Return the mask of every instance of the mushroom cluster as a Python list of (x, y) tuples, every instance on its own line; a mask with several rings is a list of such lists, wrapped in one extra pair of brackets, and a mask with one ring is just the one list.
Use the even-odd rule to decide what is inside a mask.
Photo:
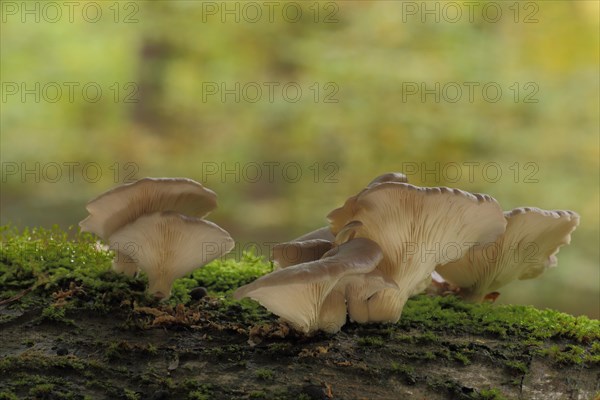
[[(272, 257), (278, 269), (238, 289), (233, 295), (238, 299), (249, 296), (305, 334), (320, 330), (332, 333), (338, 332), (348, 319), (360, 323), (398, 321), (408, 298), (428, 289), (434, 273), (458, 288), (459, 294), (469, 300), (481, 301), (486, 295), (516, 279), (529, 279), (540, 275), (546, 268), (556, 265), (556, 254), (561, 245), (569, 243), (571, 233), (578, 224), (579, 216), (572, 211), (547, 211), (531, 208), (521, 208), (505, 213), (493, 197), (444, 187), (418, 187), (409, 184), (402, 173), (389, 173), (377, 177), (362, 191), (328, 214), (329, 225), (274, 247)], [(490, 258), (490, 248), (496, 251)]]
[(132, 276), (140, 269), (146, 273), (149, 283), (149, 292), (157, 298), (164, 299), (169, 298), (174, 280), (184, 276), (201, 266), (229, 252), (234, 246), (234, 241), (227, 232), (215, 224), (202, 218), (217, 207), (216, 194), (193, 180), (184, 178), (145, 178), (129, 184), (123, 184), (104, 193), (89, 202), (86, 207), (89, 215), (79, 223), (82, 231), (92, 232), (108, 243), (115, 254), (113, 270)]

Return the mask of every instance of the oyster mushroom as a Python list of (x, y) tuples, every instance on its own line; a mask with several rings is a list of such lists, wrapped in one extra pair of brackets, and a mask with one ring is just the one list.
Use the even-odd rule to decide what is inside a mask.
[(308, 334), (320, 329), (330, 333), (338, 332), (346, 320), (346, 308), (343, 289), (332, 291), (342, 278), (368, 273), (373, 270), (382, 258), (381, 250), (375, 243), (367, 239), (357, 239), (333, 248), (317, 260), (296, 265), (274, 271), (236, 290), (233, 296), (237, 299), (249, 297), (257, 301), (272, 312), (286, 320), (298, 330)]
[(469, 251), (460, 259), (436, 267), (436, 271), (448, 282), (460, 288), (460, 295), (471, 301), (480, 301), (497, 297), (497, 290), (515, 280), (531, 279), (539, 276), (547, 269), (557, 265), (557, 254), (561, 246), (570, 243), (572, 233), (579, 224), (579, 215), (571, 211), (549, 211), (536, 208), (517, 208), (504, 214), (507, 221), (506, 231), (496, 241), (478, 246)]
[[(326, 226), (303, 235), (293, 240), (295, 242), (306, 241), (304, 240), (320, 239), (333, 242), (335, 240), (335, 236), (341, 227), (335, 227), (335, 234), (332, 227)], [(408, 182), (406, 175), (398, 172), (389, 172), (378, 176), (371, 181), (367, 186), (367, 189), (381, 183), (390, 182), (397, 182), (404, 183)], [(346, 204), (353, 202), (358, 195), (355, 195), (346, 200)]]
[(335, 241), (335, 236), (331, 233), (330, 228), (326, 226), (305, 234), (293, 240), (292, 242), (301, 242), (311, 240), (323, 240), (331, 242)]
[(186, 216), (173, 212), (168, 211), (143, 215), (112, 234), (109, 240), (111, 247), (116, 248), (138, 267), (147, 274), (149, 283), (149, 292), (157, 298), (165, 299), (170, 296), (172, 284), (178, 278), (185, 276), (201, 266), (229, 252), (234, 246), (234, 241), (227, 232), (213, 223), (202, 219)]
[(374, 270), (369, 273), (349, 277), (342, 280), (335, 288), (340, 287), (344, 289), (345, 298), (347, 303), (348, 315), (352, 321), (360, 323), (366, 323), (371, 322), (368, 303), (371, 297), (382, 289), (400, 290), (397, 285), (393, 280), (385, 277), (379, 270)]
[[(135, 221), (140, 216), (159, 211), (172, 211), (198, 218), (203, 217), (216, 208), (216, 194), (199, 183), (187, 178), (144, 178), (129, 184), (124, 184), (105, 192), (89, 202), (86, 206), (89, 215), (79, 223), (82, 231), (92, 232), (106, 241), (110, 241), (111, 235), (124, 226)], [(113, 270), (132, 276), (137, 272), (136, 264), (120, 248), (113, 248), (115, 255), (113, 266)]]
[(199, 183), (187, 178), (144, 178), (135, 182), (118, 186), (105, 192), (87, 203), (86, 208), (90, 215), (79, 223), (82, 231), (95, 233), (104, 240), (108, 240), (114, 232), (143, 215), (159, 211), (173, 211), (189, 216), (202, 218), (217, 207), (216, 194)]
[(425, 287), (436, 265), (443, 264), (462, 257), (465, 251), (476, 243), (493, 241), (504, 231), (506, 223), (500, 207), (494, 199), (486, 195), (468, 193), (460, 190), (441, 187), (423, 188), (404, 183), (386, 182), (369, 187), (328, 215), (333, 232), (338, 234), (335, 242), (342, 243), (349, 239), (349, 244), (358, 238), (368, 238), (378, 244), (384, 256), (377, 269), (386, 280), (392, 281), (398, 286), (379, 290), (367, 299), (368, 322), (396, 322), (400, 317), (404, 305), (409, 296)]
[(290, 266), (299, 264), (320, 259), (327, 251), (331, 250), (334, 242), (320, 239), (312, 239), (303, 241), (282, 243), (275, 245), (272, 250), (272, 259), (278, 268), (285, 268)]

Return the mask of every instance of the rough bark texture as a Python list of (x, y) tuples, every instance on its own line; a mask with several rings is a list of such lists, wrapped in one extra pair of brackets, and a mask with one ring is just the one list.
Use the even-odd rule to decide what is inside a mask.
[[(269, 270), (269, 265), (247, 255), (242, 261), (218, 261), (177, 282), (170, 304), (156, 304), (144, 294), (145, 278), (129, 278), (110, 272), (110, 255), (95, 250), (92, 241), (80, 238), (75, 241), (30, 232), (19, 236), (13, 233), (3, 240), (0, 256), (0, 357), (0, 399), (350, 399), (595, 399), (600, 391), (600, 321), (521, 306), (470, 305), (452, 297), (419, 296), (407, 303), (401, 321), (392, 325), (360, 325), (348, 322), (338, 334), (303, 337), (252, 301), (232, 301), (230, 290)], [(210, 295), (197, 299), (190, 298), (190, 288), (205, 285)], [(195, 290), (191, 296), (202, 297), (202, 290)]]

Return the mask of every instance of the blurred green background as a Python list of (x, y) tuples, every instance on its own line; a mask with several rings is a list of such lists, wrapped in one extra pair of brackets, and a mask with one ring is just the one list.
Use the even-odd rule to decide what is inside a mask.
[(502, 290), (499, 302), (530, 304), (600, 317), (599, 220), (599, 10), (597, 1), (507, 2), (225, 2), (169, 1), (73, 2), (69, 9), (63, 2), (2, 2), (1, 51), (2, 108), (0, 153), (2, 161), (1, 222), (22, 226), (74, 225), (86, 215), (84, 202), (117, 184), (147, 176), (186, 176), (204, 183), (219, 194), (219, 209), (208, 217), (229, 231), (242, 248), (257, 244), (260, 251), (325, 224), (325, 215), (383, 171), (405, 171), (413, 184), (431, 186), (443, 185), (492, 194), (506, 210), (521, 206), (575, 210), (583, 218), (569, 245), (560, 250), (559, 266), (536, 280), (516, 282)]

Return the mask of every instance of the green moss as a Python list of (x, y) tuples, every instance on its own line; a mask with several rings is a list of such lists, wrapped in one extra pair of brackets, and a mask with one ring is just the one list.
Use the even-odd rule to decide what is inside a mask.
[(395, 362), (392, 362), (391, 367), (391, 372), (402, 377), (405, 382), (410, 385), (414, 385), (417, 381), (417, 377), (414, 367), (408, 365)]
[[(66, 304), (71, 304), (99, 311), (108, 310), (110, 306), (119, 304), (125, 297), (143, 297), (144, 282), (137, 278), (131, 278), (115, 273), (111, 269), (112, 252), (98, 248), (96, 237), (86, 233), (80, 234), (74, 228), (65, 233), (57, 227), (46, 229), (41, 228), (25, 229), (21, 232), (4, 225), (0, 230), (2, 237), (0, 245), (0, 286), (8, 288), (0, 293), (0, 301), (23, 295), (10, 303), (12, 308), (30, 308), (36, 306), (48, 306), (59, 300)], [(58, 310), (46, 309), (46, 317), (52, 318), (57, 317), (59, 321), (64, 321)], [(63, 294), (62, 298), (53, 295)]]
[(547, 348), (539, 350), (538, 354), (547, 356), (558, 364), (573, 364), (580, 365), (584, 364), (591, 365), (600, 365), (600, 353), (598, 350), (599, 346), (592, 346), (589, 350), (582, 346), (572, 344), (568, 344), (563, 347), (559, 345), (553, 345)]
[(188, 393), (188, 399), (191, 400), (210, 400), (211, 396), (200, 391), (193, 391)]
[(251, 393), (250, 391), (249, 397), (252, 399), (264, 399), (267, 397), (267, 393), (264, 391), (252, 391)]
[[(26, 229), (20, 232), (10, 226), (1, 226), (0, 231), (2, 238), (0, 245), (0, 287), (6, 288), (0, 294), (0, 300), (13, 299), (8, 307), (15, 309), (43, 308), (42, 319), (54, 322), (71, 323), (64, 315), (70, 308), (91, 310), (97, 313), (110, 313), (125, 301), (143, 306), (155, 306), (157, 302), (145, 293), (147, 279), (143, 273), (134, 278), (113, 272), (111, 267), (113, 252), (100, 249), (96, 237), (87, 233), (79, 233), (75, 228), (63, 233), (58, 227)], [(199, 286), (205, 286), (211, 295), (218, 296), (223, 300), (221, 309), (224, 313), (237, 311), (230, 308), (240, 308), (242, 316), (249, 323), (272, 318), (269, 312), (252, 301), (236, 302), (227, 295), (235, 289), (272, 270), (270, 265), (261, 258), (245, 252), (240, 260), (217, 260), (197, 270), (189, 276), (175, 281), (168, 304), (190, 303), (189, 289)], [(0, 323), (16, 318), (8, 314), (0, 317)]]
[(493, 388), (491, 389), (482, 389), (477, 397), (478, 399), (485, 400), (504, 400), (505, 398), (502, 394), (498, 389)]
[[(81, 389), (77, 383), (73, 383), (63, 377), (51, 375), (45, 376), (32, 373), (27, 370), (23, 372), (16, 371), (11, 374), (12, 378), (9, 383), (9, 386), (19, 392), (23, 391), (30, 395), (26, 398), (45, 399), (49, 399), (78, 400), (87, 398), (80, 395)], [(65, 371), (57, 372), (62, 374)]]
[[(258, 325), (273, 326), (278, 318), (254, 301), (247, 299), (236, 301), (231, 296), (231, 291), (271, 271), (271, 264), (247, 252), (240, 261), (218, 260), (175, 282), (169, 304), (161, 306), (144, 293), (147, 282), (144, 276), (132, 278), (111, 271), (112, 252), (97, 249), (95, 236), (51, 229), (33, 229), (20, 232), (3, 226), (0, 247), (0, 300), (13, 299), (7, 307), (13, 311), (35, 310), (43, 320), (67, 324), (87, 310), (119, 316), (124, 323), (124, 329), (150, 329), (154, 317), (133, 312), (134, 307), (153, 307), (162, 310), (178, 303), (186, 304), (185, 310), (201, 314), (200, 326), (245, 335), (251, 327)], [(584, 317), (575, 317), (554, 311), (516, 305), (470, 304), (452, 296), (440, 297), (419, 296), (408, 300), (398, 324), (364, 326), (352, 323), (344, 327), (364, 353), (376, 353), (375, 348), (384, 348), (398, 355), (397, 362), (379, 371), (402, 378), (408, 385), (424, 381), (406, 364), (412, 362), (427, 364), (435, 360), (457, 367), (479, 361), (484, 357), (505, 366), (509, 381), (528, 372), (528, 359), (535, 356), (550, 359), (560, 367), (572, 365), (600, 365), (600, 322)], [(0, 373), (7, 371), (18, 374), (26, 371), (32, 375), (44, 369), (70, 369), (107, 391), (97, 373), (106, 370), (103, 364), (83, 360), (73, 356), (59, 357), (33, 352), (33, 356), (6, 357), (0, 361)], [(160, 351), (154, 346), (135, 346), (119, 341), (112, 343), (100, 342), (98, 347), (110, 361), (132, 352), (154, 357)], [(244, 340), (238, 345), (211, 346), (198, 351), (205, 356), (237, 361), (243, 366), (245, 356), (255, 350), (249, 349)], [(427, 382), (452, 398), (502, 398), (492, 389), (480, 392), (459, 386), (453, 381)], [(296, 354), (300, 352), (294, 340), (278, 340), (274, 343), (266, 343), (269, 355)], [(138, 376), (138, 382), (163, 388), (177, 387), (172, 380), (161, 378), (149, 368)], [(216, 398), (218, 394), (199, 384), (181, 387), (181, 398)], [(190, 299), (188, 290), (198, 286), (207, 287), (209, 297), (197, 302)], [(18, 387), (24, 390), (42, 385), (54, 385), (54, 389), (63, 387), (59, 381), (41, 379)], [(273, 369), (258, 369), (255, 378), (267, 381), (275, 379)], [(481, 345), (476, 338), (506, 339), (495, 345)], [(127, 367), (119, 366), (110, 368), (111, 373), (122, 371), (127, 374)], [(126, 397), (122, 388), (114, 389), (113, 397)], [(208, 331), (205, 341), (219, 341), (215, 334)], [(194, 329), (189, 325), (171, 327), (167, 324), (164, 329)], [(274, 393), (257, 392), (256, 396), (262, 395), (272, 398)], [(33, 341), (23, 338), (23, 344), (29, 346)], [(14, 317), (7, 314), (0, 323)]]
[(154, 355), (158, 354), (158, 350), (156, 346), (150, 343), (147, 347), (146, 346), (145, 352), (150, 355)]
[(445, 331), (464, 332), (474, 334), (489, 334), (504, 338), (509, 336), (522, 338), (542, 340), (552, 338), (564, 338), (573, 339), (579, 342), (588, 343), (600, 340), (600, 321), (590, 319), (584, 316), (576, 317), (551, 310), (539, 310), (529, 306), (512, 305), (508, 306), (499, 306), (491, 304), (468, 304), (453, 296), (433, 297), (421, 295), (409, 300), (405, 306), (399, 325), (406, 328), (418, 328), (422, 331)]
[(452, 355), (452, 357), (456, 360), (460, 362), (464, 365), (468, 365), (472, 362), (470, 360), (465, 354), (457, 352), (453, 352)]
[(250, 282), (272, 270), (271, 264), (265, 262), (263, 258), (256, 256), (251, 252), (243, 252), (241, 260), (237, 261), (232, 259), (218, 259), (196, 270), (189, 276), (185, 278), (179, 279), (173, 285), (170, 303), (186, 303), (190, 302), (189, 291), (193, 288), (200, 286), (204, 287), (208, 290), (209, 294), (228, 294), (237, 288)]
[(385, 344), (384, 340), (380, 337), (372, 336), (367, 336), (365, 337), (360, 337), (357, 341), (358, 345), (362, 346), (375, 347), (383, 347)]
[(187, 398), (190, 400), (208, 400), (214, 398), (214, 394), (213, 387), (211, 384), (202, 383), (196, 380), (192, 379), (188, 379), (183, 382), (183, 386), (188, 392)]
[(75, 356), (49, 356), (45, 354), (34, 352), (24, 353), (19, 356), (9, 356), (0, 360), (0, 373), (7, 373), (12, 370), (41, 370), (49, 368), (69, 369), (76, 370), (82, 370), (86, 367), (86, 363), (82, 360)]
[(69, 325), (75, 325), (75, 322), (71, 319), (66, 318), (66, 307), (59, 307), (51, 305), (43, 309), (41, 315), (41, 320), (44, 321), (62, 323)]
[(141, 398), (139, 394), (134, 391), (130, 390), (131, 389), (124, 388), (123, 391), (123, 395), (125, 399), (130, 400), (138, 400)]
[(17, 396), (12, 392), (2, 390), (4, 391), (0, 391), (0, 400), (19, 400)]
[(518, 374), (526, 374), (529, 370), (529, 369), (525, 363), (521, 361), (507, 361), (506, 363), (505, 361), (505, 366), (512, 372)]
[(255, 371), (255, 375), (257, 379), (264, 380), (273, 380), (274, 378), (273, 372), (271, 369), (265, 368), (260, 368)]
[(271, 264), (265, 262), (263, 258), (256, 256), (250, 252), (244, 252), (240, 261), (230, 260), (217, 260), (194, 272), (192, 276), (196, 281), (199, 286), (203, 286), (212, 292), (228, 293), (241, 286), (249, 283), (272, 270)]
[(32, 396), (38, 397), (48, 397), (54, 390), (55, 385), (51, 384), (40, 384), (35, 386), (29, 390), (29, 394)]

